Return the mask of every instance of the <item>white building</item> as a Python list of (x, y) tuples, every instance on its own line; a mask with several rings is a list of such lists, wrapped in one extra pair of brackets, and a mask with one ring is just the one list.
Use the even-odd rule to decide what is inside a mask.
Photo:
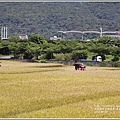
[(63, 38), (55, 36), (54, 37), (50, 37), (50, 40), (56, 40), (60, 39), (61, 40)]
[(22, 40), (28, 39), (28, 36), (26, 35), (19, 35), (19, 38)]
[(96, 59), (96, 61), (101, 62), (102, 62), (102, 57), (101, 56), (97, 56)]

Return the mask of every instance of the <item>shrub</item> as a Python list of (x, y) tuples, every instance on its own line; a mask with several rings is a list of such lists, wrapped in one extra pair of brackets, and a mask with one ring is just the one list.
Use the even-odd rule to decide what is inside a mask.
[(119, 62), (115, 61), (117, 62), (112, 62), (112, 67), (120, 67), (120, 62)]
[(87, 65), (85, 66), (93, 66), (93, 64), (89, 62), (85, 64)]
[(47, 63), (47, 61), (45, 60), (40, 60), (40, 63)]
[(107, 67), (107, 62), (103, 61), (102, 63), (101, 61), (100, 67)]
[(47, 54), (43, 54), (39, 56), (38, 55), (38, 60), (42, 60), (45, 59), (46, 55)]
[(45, 58), (49, 60), (49, 59), (53, 59), (54, 57), (53, 52), (49, 51), (48, 50), (45, 56)]
[(115, 55), (113, 59), (111, 60), (114, 61), (119, 61), (119, 56)]
[(85, 50), (76, 50), (78, 51), (73, 51), (72, 54), (72, 59), (75, 60), (83, 59), (87, 59), (88, 55), (87, 57), (88, 52)]
[(55, 58), (57, 60), (65, 60), (65, 57), (63, 53), (59, 54), (57, 54)]
[(65, 60), (71, 60), (72, 59), (72, 55), (70, 53), (66, 53), (65, 55), (64, 53)]

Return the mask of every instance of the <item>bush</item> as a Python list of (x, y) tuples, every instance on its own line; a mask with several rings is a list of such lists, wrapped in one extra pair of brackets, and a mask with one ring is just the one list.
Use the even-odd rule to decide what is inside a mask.
[(53, 52), (49, 51), (47, 51), (45, 58), (46, 59), (50, 60), (48, 59), (54, 59)]
[(47, 61), (45, 60), (40, 60), (40, 63), (47, 63)]
[(112, 62), (112, 67), (120, 67), (120, 62), (119, 62), (115, 61), (117, 62)]
[(88, 52), (85, 50), (76, 50), (78, 51), (73, 51), (72, 54), (72, 59), (75, 60), (83, 59), (87, 59), (88, 55), (87, 57)]
[(113, 59), (111, 60), (114, 61), (119, 61), (119, 56), (115, 55)]
[(55, 58), (57, 60), (65, 60), (65, 57), (63, 53), (59, 54), (57, 54)]
[(71, 60), (72, 59), (72, 55), (70, 53), (66, 53), (65, 55), (64, 53), (65, 60)]
[(107, 62), (103, 61), (102, 63), (101, 61), (100, 67), (107, 67)]
[(85, 66), (93, 66), (93, 64), (89, 62), (85, 64), (87, 65)]

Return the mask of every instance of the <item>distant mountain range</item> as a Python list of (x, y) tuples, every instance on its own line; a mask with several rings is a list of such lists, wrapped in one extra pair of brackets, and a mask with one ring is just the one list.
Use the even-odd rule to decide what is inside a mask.
[[(58, 31), (78, 30), (80, 31), (91, 30), (95, 30), (99, 31), (101, 26), (104, 30), (111, 31), (115, 31), (116, 29), (120, 29), (120, 2), (70, 2), (0, 2), (0, 24), (1, 28), (4, 25), (8, 27), (8, 35), (22, 34), (26, 34), (28, 35), (33, 33), (38, 34), (42, 34), (47, 38), (49, 38), (53, 36), (57, 36), (62, 37), (61, 33), (58, 33)], [(66, 36), (69, 38), (79, 38), (81, 34), (75, 33), (71, 33)]]

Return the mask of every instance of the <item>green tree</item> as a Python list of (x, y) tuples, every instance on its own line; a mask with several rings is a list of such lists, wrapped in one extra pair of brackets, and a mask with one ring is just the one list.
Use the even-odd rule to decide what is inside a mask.
[(41, 53), (41, 50), (40, 45), (37, 44), (33, 42), (29, 42), (29, 43), (26, 47), (26, 51), (24, 53), (24, 58), (29, 59), (38, 59), (38, 57)]
[(72, 59), (75, 60), (83, 59), (87, 59), (88, 55), (87, 57), (88, 51), (84, 50), (76, 50), (78, 51), (73, 51), (72, 54)]
[(118, 61), (119, 61), (119, 56), (117, 55), (116, 54), (112, 60), (113, 62)]
[(33, 42), (37, 44), (42, 44), (46, 42), (47, 42), (44, 37), (43, 35), (37, 34), (31, 34), (29, 37), (30, 42)]
[(10, 42), (8, 46), (8, 47), (10, 51), (10, 53), (14, 55), (14, 58), (19, 58), (23, 59), (24, 54), (26, 50), (27, 43), (25, 42), (16, 42), (18, 43), (14, 42)]
[(20, 41), (20, 39), (18, 35), (13, 35), (15, 36), (10, 36), (8, 40), (11, 42), (15, 42), (16, 43)]
[(10, 50), (10, 53), (14, 55), (14, 58), (18, 58), (19, 50), (18, 44), (14, 42), (10, 42), (8, 46)]
[(9, 55), (10, 53), (9, 46), (8, 48), (9, 42), (10, 41), (5, 41), (1, 40), (0, 45), (0, 54), (5, 55)]

